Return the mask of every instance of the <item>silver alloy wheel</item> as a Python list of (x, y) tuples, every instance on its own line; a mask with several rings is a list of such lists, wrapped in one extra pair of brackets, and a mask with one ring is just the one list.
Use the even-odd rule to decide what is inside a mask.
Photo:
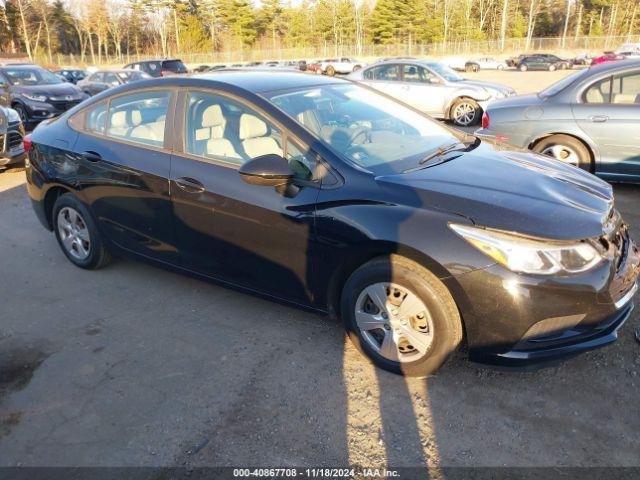
[(453, 113), (453, 117), (456, 124), (463, 126), (467, 126), (471, 125), (474, 121), (476, 117), (476, 109), (472, 103), (468, 102), (462, 102), (456, 106)]
[(565, 145), (557, 144), (556, 145), (552, 145), (544, 149), (541, 153), (552, 157), (563, 162), (574, 166), (579, 168), (580, 162), (580, 158), (578, 154), (571, 148)]
[(367, 287), (360, 293), (356, 302), (355, 313), (355, 319), (362, 337), (375, 351), (388, 360), (404, 363), (416, 361), (427, 355), (433, 342), (434, 334), (433, 321), (429, 311), (422, 300), (414, 293), (402, 286), (392, 283), (376, 283)]
[(90, 235), (84, 219), (80, 213), (71, 207), (64, 207), (58, 212), (57, 222), (58, 230), (60, 238), (65, 249), (71, 256), (79, 260), (84, 260), (89, 256), (91, 247)]

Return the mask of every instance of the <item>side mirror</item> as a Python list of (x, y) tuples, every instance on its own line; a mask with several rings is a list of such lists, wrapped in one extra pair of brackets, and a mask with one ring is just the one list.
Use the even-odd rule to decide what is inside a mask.
[(275, 154), (268, 154), (251, 159), (242, 165), (238, 171), (242, 179), (249, 184), (275, 187), (285, 185), (291, 182), (294, 175), (287, 162), (282, 156)]

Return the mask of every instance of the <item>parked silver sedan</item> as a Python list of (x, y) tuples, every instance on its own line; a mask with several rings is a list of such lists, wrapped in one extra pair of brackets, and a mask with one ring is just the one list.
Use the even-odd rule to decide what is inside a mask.
[(610, 181), (640, 182), (640, 60), (624, 60), (605, 63), (576, 72), (537, 94), (518, 96), (492, 103), (485, 113), (478, 135), (497, 138), (514, 146), (531, 149), (588, 171)]
[(351, 74), (348, 78), (368, 85), (437, 118), (453, 121), (457, 126), (470, 126), (479, 123), (484, 109), (493, 100), (515, 95), (515, 91), (505, 85), (480, 81), (467, 80), (448, 67), (437, 62), (414, 60), (399, 60), (395, 59), (374, 64)]

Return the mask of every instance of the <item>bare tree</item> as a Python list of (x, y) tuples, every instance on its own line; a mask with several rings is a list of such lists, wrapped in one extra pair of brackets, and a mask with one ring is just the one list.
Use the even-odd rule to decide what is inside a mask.
[(501, 27), (500, 39), (501, 51), (503, 51), (505, 47), (505, 43), (507, 26), (507, 19), (509, 3), (509, 0), (503, 0)]
[(30, 36), (27, 24), (26, 17), (26, 10), (28, 5), (25, 0), (17, 0), (17, 4), (21, 21), (22, 32), (23, 40), (29, 59), (33, 60), (32, 51), (30, 41)]

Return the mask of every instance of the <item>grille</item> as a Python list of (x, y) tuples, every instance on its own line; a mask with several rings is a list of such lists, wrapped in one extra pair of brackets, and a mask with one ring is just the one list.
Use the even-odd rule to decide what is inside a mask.
[(608, 218), (604, 225), (604, 234), (601, 238), (601, 242), (615, 261), (616, 270), (618, 271), (626, 258), (629, 241), (629, 237), (627, 225), (623, 221), (618, 211), (613, 208)]
[(21, 146), (23, 140), (21, 135), (17, 132), (9, 132), (7, 135), (7, 150), (11, 151), (12, 150), (20, 146)]
[(80, 100), (76, 100), (72, 101), (52, 101), (51, 104), (58, 110), (65, 111), (71, 108), (80, 103)]

